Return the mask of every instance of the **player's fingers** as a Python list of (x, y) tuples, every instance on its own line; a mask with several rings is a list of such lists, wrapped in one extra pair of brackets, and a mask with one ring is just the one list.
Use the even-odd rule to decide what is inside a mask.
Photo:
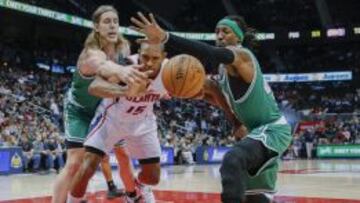
[(133, 66), (132, 64), (130, 68), (137, 70), (142, 70), (144, 68), (144, 64), (133, 64)]
[(123, 85), (125, 86), (118, 85), (118, 92), (120, 93), (124, 93), (128, 91), (129, 89), (129, 85)]
[(139, 28), (141, 28), (141, 29), (145, 27), (145, 24), (134, 17), (131, 17), (130, 21), (134, 24)]
[(143, 73), (148, 77), (150, 77), (151, 73), (152, 75), (154, 71), (152, 70), (148, 70), (144, 72)]
[(140, 79), (138, 80), (147, 80), (149, 76), (143, 72), (137, 71), (135, 73), (134, 71), (134, 76), (138, 78)]
[(134, 81), (133, 77), (129, 76), (127, 77), (125, 77), (123, 82), (128, 85), (130, 85), (135, 83), (135, 79)]
[(128, 67), (131, 69), (129, 74), (128, 76), (133, 80), (129, 82), (132, 84), (135, 84), (144, 80), (147, 80), (148, 78), (148, 76), (138, 70), (142, 68), (142, 66), (138, 66), (137, 64), (137, 66), (133, 65), (132, 67)]
[(151, 13), (150, 12), (149, 16), (151, 23), (155, 25), (158, 25), (156, 20), (153, 14)]
[(142, 23), (144, 23), (146, 25), (150, 25), (151, 24), (149, 20), (144, 16), (142, 12), (137, 12), (138, 17), (141, 19)]

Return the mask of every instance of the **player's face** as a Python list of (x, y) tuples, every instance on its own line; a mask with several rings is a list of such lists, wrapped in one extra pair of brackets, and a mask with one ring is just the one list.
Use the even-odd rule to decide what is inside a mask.
[(139, 51), (139, 59), (141, 64), (144, 64), (144, 71), (151, 70), (153, 71), (151, 75), (148, 77), (153, 78), (155, 78), (159, 72), (162, 63), (166, 55), (164, 51), (158, 46), (154, 45), (149, 45), (145, 44), (147, 45), (142, 45)]
[(216, 45), (222, 47), (230, 46), (234, 46), (238, 44), (239, 43), (239, 39), (232, 30), (232, 29), (226, 26), (220, 25), (218, 26), (217, 26), (215, 30), (216, 38)]
[(109, 12), (106, 12), (101, 15), (99, 23), (95, 24), (95, 29), (100, 35), (100, 36), (108, 42), (112, 43), (116, 43), (118, 40), (119, 21), (118, 16), (115, 12), (111, 11), (107, 11)]

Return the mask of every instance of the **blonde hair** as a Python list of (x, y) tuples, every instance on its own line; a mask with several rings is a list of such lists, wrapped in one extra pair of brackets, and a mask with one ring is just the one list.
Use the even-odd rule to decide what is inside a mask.
[[(94, 30), (96, 29), (93, 29), (91, 33), (88, 35), (86, 40), (84, 44), (84, 48), (87, 49), (91, 48), (94, 49), (103, 49), (103, 46), (99, 33)], [(95, 11), (92, 16), (92, 21), (94, 25), (99, 23), (101, 18), (101, 15), (107, 12), (113, 12), (117, 14), (118, 16), (118, 13), (116, 9), (112, 6), (108, 5), (103, 5), (98, 7)], [(118, 33), (118, 40), (116, 44), (115, 43), (115, 48), (118, 53), (122, 53), (126, 52), (129, 48), (129, 43), (123, 36), (119, 31)]]

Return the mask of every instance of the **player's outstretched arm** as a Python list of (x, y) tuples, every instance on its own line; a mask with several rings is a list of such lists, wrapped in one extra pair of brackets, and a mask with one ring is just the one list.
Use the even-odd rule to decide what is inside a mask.
[(216, 106), (224, 111), (225, 115), (229, 121), (230, 121), (233, 126), (233, 132), (231, 136), (233, 136), (238, 140), (239, 140), (247, 135), (247, 130), (245, 126), (239, 121), (231, 110), (225, 98), (221, 92), (221, 91), (215, 81), (214, 81), (210, 79), (206, 79), (204, 85), (204, 97), (203, 99), (213, 105)]
[(131, 20), (134, 25), (129, 28), (144, 34), (147, 38), (139, 41), (146, 41), (150, 43), (165, 43), (167, 49), (175, 50), (181, 53), (185, 53), (194, 56), (200, 60), (206, 68), (215, 69), (221, 63), (228, 64), (232, 64), (235, 58), (234, 53), (230, 50), (226, 48), (218, 47), (209, 45), (200, 41), (192, 40), (180, 37), (168, 33), (163, 30), (157, 23), (153, 15), (149, 13), (149, 17), (147, 18), (141, 13), (139, 11), (137, 18), (132, 16)]
[(115, 83), (111, 83), (103, 79), (102, 77), (96, 76), (94, 80), (90, 85), (88, 90), (91, 95), (102, 98), (114, 98), (124, 96), (128, 92), (129, 88), (128, 86), (121, 86)]
[[(103, 98), (115, 98), (123, 96), (127, 96), (131, 97), (140, 96), (144, 94), (147, 90), (148, 85), (150, 81), (144, 80), (141, 81), (141, 82), (129, 85), (123, 84), (125, 85), (119, 85), (121, 81), (116, 78), (113, 77), (107, 80), (97, 75), (90, 85), (88, 90), (91, 95)], [(146, 74), (150, 73), (151, 72), (147, 72)]]
[(231, 110), (227, 103), (225, 98), (221, 92), (221, 91), (216, 83), (216, 82), (211, 79), (206, 79), (204, 83), (204, 89), (203, 87), (204, 93), (204, 98), (202, 98), (211, 104), (218, 107), (224, 111), (225, 115), (231, 123), (235, 125), (237, 123), (237, 119)]
[(78, 62), (78, 66), (82, 75), (87, 76), (93, 76), (97, 75), (102, 77), (105, 79), (115, 76), (119, 78), (119, 80), (129, 85), (133, 85), (133, 84), (142, 82), (144, 80), (148, 80), (148, 74), (139, 71), (136, 69), (142, 66), (133, 68), (137, 65), (123, 66), (116, 63), (112, 61), (107, 59), (106, 55), (103, 51), (94, 49), (87, 49), (82, 52), (79, 58)]

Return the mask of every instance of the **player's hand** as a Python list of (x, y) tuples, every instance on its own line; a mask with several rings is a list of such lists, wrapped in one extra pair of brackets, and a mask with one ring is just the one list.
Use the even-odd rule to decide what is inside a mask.
[(141, 75), (141, 80), (137, 80), (136, 82), (127, 84), (128, 88), (127, 92), (126, 90), (126, 95), (131, 97), (135, 96), (139, 96), (143, 95), (146, 91), (149, 84), (151, 80), (149, 77), (154, 72), (151, 70), (145, 70), (145, 69), (144, 65), (132, 65), (132, 69), (134, 69), (136, 74), (140, 74), (139, 76)]
[(149, 71), (143, 72), (139, 70), (142, 68), (142, 65), (128, 65), (130, 66), (125, 66), (119, 69), (116, 75), (120, 80), (121, 81), (125, 83), (129, 86), (132, 86), (136, 84), (139, 84), (145, 81), (147, 82), (150, 80), (148, 76), (152, 73)]
[(143, 82), (142, 80), (142, 82), (131, 85), (128, 86), (128, 90), (127, 88), (125, 95), (131, 97), (140, 96), (146, 93), (147, 88), (149, 83), (148, 82), (144, 80)]
[(166, 38), (166, 32), (159, 26), (154, 17), (153, 14), (150, 13), (148, 18), (146, 18), (141, 12), (137, 12), (137, 17), (131, 17), (131, 21), (134, 25), (129, 28), (132, 29), (136, 31), (145, 35), (146, 37), (147, 38), (138, 40), (138, 42), (146, 42), (155, 44), (162, 43)]

